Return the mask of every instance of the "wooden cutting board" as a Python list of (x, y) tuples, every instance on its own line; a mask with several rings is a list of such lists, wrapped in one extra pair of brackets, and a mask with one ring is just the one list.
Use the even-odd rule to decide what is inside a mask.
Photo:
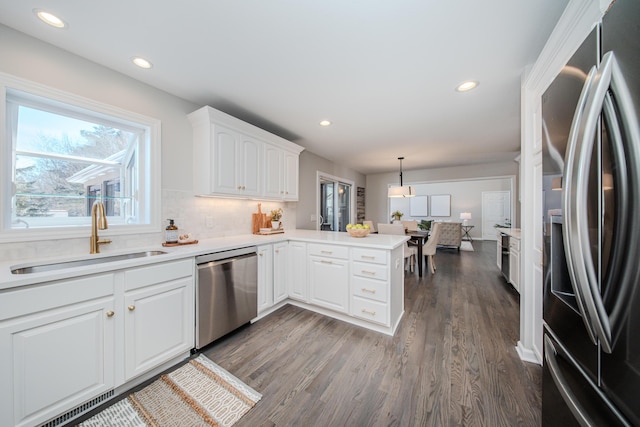
[(261, 212), (261, 205), (262, 204), (258, 203), (258, 212), (252, 214), (252, 234), (260, 234), (260, 228), (267, 228), (267, 218), (266, 214)]

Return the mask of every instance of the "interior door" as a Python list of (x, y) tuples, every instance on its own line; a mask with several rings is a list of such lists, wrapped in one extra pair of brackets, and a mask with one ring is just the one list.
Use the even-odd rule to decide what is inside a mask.
[(497, 224), (510, 224), (511, 218), (511, 196), (510, 191), (492, 191), (488, 192), (482, 192), (482, 236), (483, 240), (497, 240), (497, 234), (494, 226)]

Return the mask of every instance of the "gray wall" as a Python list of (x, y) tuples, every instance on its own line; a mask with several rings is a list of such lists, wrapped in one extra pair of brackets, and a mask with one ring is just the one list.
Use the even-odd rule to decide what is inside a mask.
[[(186, 115), (200, 106), (143, 83), (147, 71), (134, 69), (140, 80), (132, 78), (7, 27), (0, 24), (0, 72), (8, 74), (81, 96), (93, 100), (158, 119), (162, 121), (162, 218), (174, 218), (182, 231), (192, 232), (198, 239), (251, 233), (251, 214), (257, 210), (257, 201), (193, 197), (192, 165), (193, 161), (192, 129)], [(310, 228), (309, 216), (315, 212), (315, 182), (316, 170), (354, 180), (358, 186), (365, 186), (365, 175), (344, 168), (304, 150), (300, 160), (300, 203), (265, 202), (262, 206), (263, 213), (281, 206), (284, 210), (283, 222), (286, 229), (296, 228), (297, 217), (305, 228)], [(88, 239), (70, 239), (0, 244), (0, 259), (22, 259), (56, 255), (75, 255), (87, 253)], [(104, 253), (135, 247), (161, 244), (163, 235), (159, 229), (156, 234), (112, 236), (112, 244), (102, 249)], [(111, 231), (107, 230), (103, 234), (108, 238)], [(301, 214), (297, 215), (297, 209), (302, 209)]]
[[(316, 229), (316, 223), (310, 220), (312, 215), (317, 215), (318, 213), (316, 209), (317, 205), (316, 199), (317, 193), (316, 189), (317, 177), (317, 171), (325, 172), (324, 173), (353, 181), (356, 187), (366, 187), (366, 179), (365, 175), (332, 162), (306, 150), (301, 153), (300, 162), (299, 200), (296, 215), (297, 220), (296, 224), (298, 229)], [(355, 195), (356, 188), (352, 189)]]
[[(9, 74), (134, 112), (158, 119), (162, 121), (162, 178), (163, 188), (192, 191), (192, 177), (189, 166), (192, 162), (191, 126), (185, 115), (200, 107), (199, 106), (154, 88), (139, 81), (4, 26), (0, 25), (0, 71)], [(146, 70), (140, 70), (140, 79), (144, 79)]]
[[(476, 181), (483, 182), (478, 178), (491, 178), (515, 176), (515, 192), (512, 196), (515, 201), (515, 213), (512, 217), (512, 223), (519, 228), (520, 211), (519, 194), (518, 163), (514, 161), (490, 164), (416, 170), (403, 170), (403, 184), (434, 183), (440, 183), (438, 192), (451, 194), (451, 191), (445, 191), (448, 187), (445, 183), (452, 182), (451, 190), (458, 186), (453, 183), (460, 181)], [(367, 195), (366, 200), (366, 217), (375, 223), (382, 222), (389, 222), (389, 209), (390, 203), (387, 193), (388, 185), (399, 185), (399, 176), (398, 172), (367, 175), (366, 180)], [(476, 199), (472, 194), (463, 194), (458, 197), (452, 197), (452, 216), (455, 209), (466, 209), (464, 202), (457, 202), (458, 199)], [(476, 215), (470, 223), (477, 226), (478, 230), (474, 230), (474, 235), (480, 236), (480, 216), (475, 221)], [(491, 186), (484, 191), (495, 189)], [(459, 211), (456, 218), (449, 218), (459, 220)], [(482, 191), (482, 187), (478, 187), (478, 192)], [(407, 207), (405, 215), (410, 211)]]

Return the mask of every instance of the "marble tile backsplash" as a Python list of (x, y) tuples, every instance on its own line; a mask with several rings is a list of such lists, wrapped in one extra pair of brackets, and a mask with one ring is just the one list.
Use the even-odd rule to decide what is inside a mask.
[(283, 208), (282, 222), (285, 229), (293, 229), (296, 225), (296, 202), (279, 202), (200, 197), (196, 197), (184, 192), (169, 190), (163, 190), (163, 219), (173, 218), (181, 233), (191, 232), (198, 239), (227, 236), (251, 233), (252, 221), (252, 214), (258, 211), (258, 203), (262, 204), (260, 210), (268, 215), (272, 209)]
[[(153, 233), (108, 236), (113, 242), (100, 248), (102, 253), (116, 252), (129, 249), (160, 245), (164, 240), (164, 229), (168, 223), (167, 218), (174, 219), (180, 234), (191, 232), (196, 239), (220, 237), (251, 233), (251, 214), (257, 212), (259, 202), (263, 213), (268, 214), (271, 210), (281, 207), (283, 211), (282, 223), (285, 229), (294, 229), (296, 225), (296, 202), (280, 202), (197, 197), (188, 192), (172, 190), (162, 190), (162, 231)], [(82, 238), (62, 239), (5, 243), (0, 244), (0, 259), (6, 261), (30, 260), (43, 258), (85, 255), (89, 253), (89, 243), (90, 229), (87, 236)]]

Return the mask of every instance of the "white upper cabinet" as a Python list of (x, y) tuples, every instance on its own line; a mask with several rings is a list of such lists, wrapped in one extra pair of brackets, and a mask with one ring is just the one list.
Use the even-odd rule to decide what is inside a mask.
[(210, 107), (204, 107), (188, 115), (193, 127), (194, 177), (194, 190), (197, 195), (219, 195), (258, 199), (272, 199), (298, 201), (298, 170), (299, 154), (304, 148)]
[(299, 155), (269, 144), (265, 144), (264, 149), (265, 189), (264, 197), (292, 201), (298, 201), (299, 160)]
[(236, 195), (256, 196), (260, 194), (259, 177), (261, 162), (261, 142), (221, 125), (212, 125), (213, 139), (212, 143), (211, 174), (211, 186), (212, 192), (225, 194)]

